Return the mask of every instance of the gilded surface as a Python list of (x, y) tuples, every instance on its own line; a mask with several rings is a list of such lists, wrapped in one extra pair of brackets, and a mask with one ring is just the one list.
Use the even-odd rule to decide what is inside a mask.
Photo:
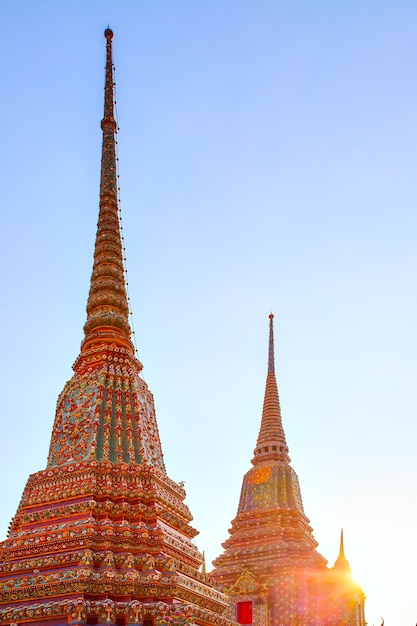
[(248, 472), (244, 479), (242, 487), (238, 511), (241, 513), (269, 508), (284, 509), (286, 508), (298, 510), (304, 516), (304, 512), (297, 475), (289, 465), (277, 464), (264, 466), (256, 466)]

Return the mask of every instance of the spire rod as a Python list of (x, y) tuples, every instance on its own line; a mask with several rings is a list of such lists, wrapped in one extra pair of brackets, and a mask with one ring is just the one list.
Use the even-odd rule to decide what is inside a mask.
[(273, 322), (274, 316), (271, 311), (269, 318), (270, 321), (269, 326), (269, 342), (268, 365), (268, 373), (274, 373), (275, 369), (274, 360), (274, 345)]
[(89, 348), (112, 344), (126, 349), (133, 355), (135, 351), (130, 339), (129, 310), (124, 271), (124, 259), (118, 211), (118, 192), (116, 154), (116, 138), (117, 126), (114, 115), (114, 89), (112, 45), (113, 31), (108, 27), (104, 33), (106, 40), (106, 57), (104, 103), (104, 114), (101, 123), (102, 135), (102, 148), (100, 190), (100, 205), (94, 256), (94, 262), (87, 305), (87, 320), (84, 327), (85, 336), (81, 350), (85, 353)]
[(289, 463), (290, 459), (288, 453), (288, 448), (282, 424), (281, 410), (277, 385), (275, 374), (274, 341), (273, 322), (274, 316), (271, 312), (269, 316), (269, 334), (268, 365), (265, 391), (261, 425), (252, 463), (256, 465), (265, 460), (269, 460), (273, 459)]

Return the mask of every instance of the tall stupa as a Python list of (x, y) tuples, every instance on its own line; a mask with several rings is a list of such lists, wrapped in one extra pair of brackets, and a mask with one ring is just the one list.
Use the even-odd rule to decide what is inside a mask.
[(46, 468), (30, 476), (6, 540), (0, 544), (0, 625), (61, 626), (65, 624), (99, 624), (155, 626), (161, 624), (183, 625), (193, 623), (203, 626), (229, 626), (235, 622), (222, 616), (228, 602), (227, 596), (217, 590), (210, 577), (203, 573), (203, 558), (193, 541), (197, 532), (191, 525), (192, 516), (184, 500), (186, 495), (182, 486), (169, 478), (165, 467), (152, 394), (140, 374), (142, 368), (132, 345), (118, 208), (115, 138), (117, 127), (114, 115), (114, 72), (112, 54), (113, 31), (106, 29), (106, 59), (99, 213), (94, 258), (81, 351), (73, 367), (75, 373), (59, 395)]

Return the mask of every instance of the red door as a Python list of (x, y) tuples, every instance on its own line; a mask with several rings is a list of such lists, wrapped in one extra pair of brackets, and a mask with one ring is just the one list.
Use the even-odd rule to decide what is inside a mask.
[(252, 601), (247, 601), (243, 602), (238, 602), (236, 605), (236, 620), (239, 624), (246, 625), (251, 625), (253, 622), (253, 605)]

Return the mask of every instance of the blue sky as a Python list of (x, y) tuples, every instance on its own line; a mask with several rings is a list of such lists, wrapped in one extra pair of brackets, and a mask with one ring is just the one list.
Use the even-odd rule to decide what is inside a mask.
[(2, 148), (1, 165), (3, 188), (0, 234), (3, 348), (0, 354), (2, 453), (0, 458), (1, 536), (5, 535), (29, 474), (45, 467), (57, 396), (68, 379), (81, 342), (97, 217), (105, 43), (103, 32), (108, 23), (114, 31), (121, 197), (133, 318), (144, 377), (154, 393), (167, 470), (173, 479), (186, 481), (187, 500), (200, 533), (196, 543), (210, 561), (218, 555), (236, 511), (243, 474), (248, 470), (259, 427), (267, 361), (268, 313), (275, 313), (276, 365), (285, 428), (293, 466), (299, 475), (304, 504), (322, 553), (332, 565), (337, 556), (340, 527), (344, 528), (347, 557), (366, 594), (368, 624), (413, 625), (417, 620), (415, 583), (417, 495), (416, 298), (417, 4), (403, 1), (296, 2), (228, 0), (22, 2), (3, 0), (0, 8), (3, 48)]

